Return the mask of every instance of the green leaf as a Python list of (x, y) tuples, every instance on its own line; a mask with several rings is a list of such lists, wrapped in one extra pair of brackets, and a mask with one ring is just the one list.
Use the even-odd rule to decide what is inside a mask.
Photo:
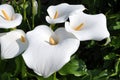
[(106, 80), (108, 75), (107, 70), (103, 70), (105, 71), (100, 71), (99, 75), (98, 73), (97, 76), (94, 77), (93, 80)]
[(61, 75), (65, 75), (72, 74), (75, 76), (82, 76), (86, 74), (87, 74), (87, 69), (85, 64), (84, 61), (78, 59), (74, 57), (73, 57), (70, 62), (65, 65), (59, 72)]
[(116, 73), (120, 73), (120, 57), (116, 63), (115, 67), (115, 71)]
[(92, 80), (90, 75), (87, 75), (85, 76), (81, 79), (78, 80)]
[(2, 74), (1, 79), (2, 80), (10, 80), (10, 78), (11, 74), (6, 72)]
[(27, 72), (25, 64), (21, 55), (17, 57), (16, 57), (15, 61), (16, 65), (16, 68), (14, 72), (14, 76), (18, 75), (16, 74), (21, 74), (21, 77), (24, 78), (27, 76)]
[(114, 26), (113, 27), (114, 30), (116, 30), (120, 29), (120, 22), (116, 22), (116, 25)]
[[(54, 79), (54, 74), (48, 77), (49, 78), (44, 78), (41, 76), (36, 76), (37, 80), (59, 80), (57, 79), (58, 78)], [(55, 74), (56, 74), (56, 73), (55, 72)]]
[(116, 63), (115, 66), (115, 72), (110, 75), (110, 77), (116, 76), (119, 75), (120, 71), (120, 58), (119, 58)]
[(116, 49), (120, 48), (120, 37), (112, 36), (112, 40), (111, 41), (110, 46), (114, 47)]
[(115, 57), (118, 56), (118, 55), (114, 53), (110, 53), (104, 57), (104, 60), (109, 60), (117, 58)]

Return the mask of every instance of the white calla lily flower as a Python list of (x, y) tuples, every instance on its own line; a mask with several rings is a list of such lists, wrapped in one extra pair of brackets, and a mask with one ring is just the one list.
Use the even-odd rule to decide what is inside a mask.
[(70, 5), (66, 3), (64, 3), (54, 6), (52, 6), (48, 7), (47, 11), (49, 15), (50, 16), (46, 16), (46, 21), (51, 24), (60, 23), (61, 23), (65, 22), (68, 18), (69, 15), (73, 13), (75, 14), (77, 12), (81, 12), (86, 9), (85, 8), (83, 5)]
[(27, 48), (28, 44), (28, 42), (25, 35), (24, 31), (17, 29), (18, 30), (14, 30), (6, 33), (2, 33), (1, 37), (0, 37), (1, 51), (1, 59), (8, 59), (13, 58), (17, 56), (21, 53)]
[(30, 31), (27, 33), (27, 37), (29, 42), (29, 45), (27, 49), (22, 55), (25, 62), (28, 67), (34, 70), (35, 73), (46, 78), (47, 77), (48, 77), (55, 72), (62, 68), (70, 59), (71, 55), (75, 53), (77, 50), (79, 46), (80, 42), (73, 34), (69, 33), (63, 28), (58, 28), (54, 33), (48, 26), (44, 25), (43, 25), (36, 27), (34, 30)]
[(1, 6), (0, 4), (0, 28), (15, 28), (17, 26), (21, 24), (22, 20), (22, 15), (18, 13), (15, 13), (13, 7), (10, 5), (6, 4), (2, 4)]
[(82, 12), (82, 13), (77, 14), (69, 16), (70, 22), (67, 22), (66, 20), (65, 25), (65, 29), (69, 32), (73, 33), (80, 41), (91, 40), (97, 40), (99, 41), (109, 37), (110, 35), (107, 28), (106, 18), (104, 14), (100, 14), (94, 15), (86, 14)]

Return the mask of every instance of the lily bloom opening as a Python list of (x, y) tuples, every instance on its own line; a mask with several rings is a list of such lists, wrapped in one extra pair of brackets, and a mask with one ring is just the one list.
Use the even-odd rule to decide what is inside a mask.
[(47, 10), (47, 11), (49, 15), (50, 16), (46, 16), (46, 21), (51, 24), (62, 23), (66, 21), (67, 20), (69, 15), (73, 13), (80, 12), (81, 12), (86, 9), (85, 8), (83, 5), (70, 5), (66, 3), (64, 3), (54, 6), (49, 6)]
[(69, 33), (63, 28), (58, 28), (54, 33), (48, 26), (44, 25), (39, 25), (41, 26), (37, 26), (34, 30), (27, 32), (27, 35), (26, 33), (29, 43), (29, 45), (27, 49), (22, 55), (25, 62), (28, 67), (34, 70), (35, 73), (39, 75), (44, 77), (48, 77), (55, 72), (62, 68), (70, 59), (71, 55), (73, 55), (77, 50), (80, 44), (80, 41), (77, 39), (76, 38), (73, 34)]
[(0, 28), (15, 28), (17, 26), (21, 24), (22, 20), (22, 15), (18, 13), (15, 13), (13, 7), (10, 5), (6, 4), (2, 4), (1, 6), (0, 4)]
[(26, 51), (27, 45), (28, 47), (28, 42), (25, 35), (24, 31), (17, 29), (6, 33), (0, 33), (2, 34), (0, 38), (1, 50), (1, 58), (4, 59), (8, 59), (13, 58), (17, 56), (23, 52), (25, 49)]
[(106, 18), (104, 14), (98, 14), (94, 15), (86, 14), (82, 12), (78, 14), (76, 14), (74, 16), (74, 14), (70, 16), (69, 17), (70, 22), (67, 22), (66, 20), (65, 25), (65, 29), (69, 32), (73, 33), (80, 41), (91, 40), (97, 40), (99, 41), (109, 37), (110, 36), (110, 32), (109, 34), (107, 27)]

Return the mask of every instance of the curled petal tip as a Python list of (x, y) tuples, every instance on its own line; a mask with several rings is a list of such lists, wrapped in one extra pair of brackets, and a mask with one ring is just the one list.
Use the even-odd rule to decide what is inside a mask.
[(112, 38), (108, 37), (105, 44), (104, 45), (104, 46), (108, 45), (111, 41), (111, 39)]

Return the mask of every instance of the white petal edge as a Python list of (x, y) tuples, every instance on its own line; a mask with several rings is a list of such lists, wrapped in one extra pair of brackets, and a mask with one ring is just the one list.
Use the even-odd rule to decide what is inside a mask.
[[(54, 34), (53, 32), (48, 26), (44, 25), (40, 25), (36, 26), (34, 30), (30, 31), (28, 31), (26, 35), (30, 35), (26, 37), (30, 40), (31, 40), (35, 38), (37, 39), (35, 40), (45, 41), (49, 42), (49, 37)], [(37, 35), (37, 36), (33, 36), (33, 34), (36, 35)], [(31, 35), (31, 33), (32, 33), (32, 34)], [(39, 34), (40, 35), (38, 35), (38, 34)]]
[(13, 15), (13, 20), (9, 21), (6, 20), (1, 17), (0, 18), (0, 28), (14, 28), (20, 25), (22, 21), (22, 15), (17, 13)]
[[(65, 40), (62, 40), (56, 45), (50, 45), (44, 41), (42, 41), (37, 38), (39, 34), (39, 37), (43, 36), (40, 34), (42, 33), (34, 34), (34, 32), (29, 32), (27, 35), (29, 42), (30, 43), (28, 48), (22, 55), (24, 60), (28, 67), (34, 70), (34, 72), (41, 76), (45, 77), (45, 78), (50, 76), (52, 74), (60, 69), (70, 60), (70, 56), (76, 52), (78, 48), (80, 43), (78, 39), (74, 38), (69, 38), (67, 39), (66, 37)], [(54, 32), (56, 33), (58, 37), (63, 34), (67, 34), (67, 32), (65, 32), (65, 30), (61, 29), (57, 30)], [(34, 39), (33, 39), (29, 37), (34, 37)], [(64, 39), (64, 37), (62, 37), (63, 39)], [(61, 30), (62, 30), (64, 31), (60, 31)], [(58, 35), (59, 34), (61, 35)]]
[[(65, 27), (67, 31), (73, 33), (80, 41), (91, 40), (95, 40), (100, 41), (104, 39), (109, 37), (110, 35), (110, 34), (107, 28), (106, 18), (104, 14), (90, 15), (91, 14), (80, 13), (82, 14), (74, 15), (70, 16), (70, 22), (65, 22)], [(78, 31), (76, 31), (72, 28), (75, 27), (77, 25), (78, 25), (83, 22), (85, 26), (80, 30)]]
[[(70, 38), (71, 40), (71, 38), (76, 39), (78, 39), (71, 33), (66, 31), (65, 28), (60, 28), (56, 29), (55, 33), (57, 36), (58, 38), (59, 36), (59, 41), (62, 41)], [(62, 34), (61, 35), (61, 33), (62, 33)]]
[[(47, 11), (50, 17), (53, 19), (56, 12), (57, 10), (59, 14), (62, 13), (65, 13), (67, 8), (68, 8), (68, 5), (70, 5), (66, 3), (62, 3), (58, 5), (50, 6), (48, 7)], [(63, 15), (64, 14), (62, 14), (62, 15)]]
[[(48, 7), (47, 11), (49, 15), (50, 16), (46, 16), (46, 21), (51, 24), (60, 23), (61, 23), (65, 22), (68, 18), (69, 15), (75, 14), (83, 11), (84, 9), (85, 11), (85, 7), (82, 5), (70, 5), (66, 3), (64, 3), (54, 6), (52, 6)], [(54, 16), (57, 10), (58, 14), (58, 18), (54, 19)]]
[(59, 18), (55, 19), (50, 18), (52, 17), (46, 16), (46, 21), (51, 24), (61, 23), (65, 22), (68, 18), (67, 16), (63, 16)]
[(70, 15), (80, 14), (78, 13), (82, 12), (86, 9), (84, 5), (80, 4), (78, 5), (69, 5), (70, 12), (71, 11), (72, 11)]
[[(25, 33), (21, 30), (18, 29), (7, 33), (6, 34), (1, 36), (0, 38), (1, 44), (1, 59), (8, 59), (13, 58), (17, 56), (23, 52), (27, 47), (28, 46), (28, 42), (26, 38)], [(21, 41), (21, 37), (22, 35), (25, 39), (25, 42), (23, 42)]]

